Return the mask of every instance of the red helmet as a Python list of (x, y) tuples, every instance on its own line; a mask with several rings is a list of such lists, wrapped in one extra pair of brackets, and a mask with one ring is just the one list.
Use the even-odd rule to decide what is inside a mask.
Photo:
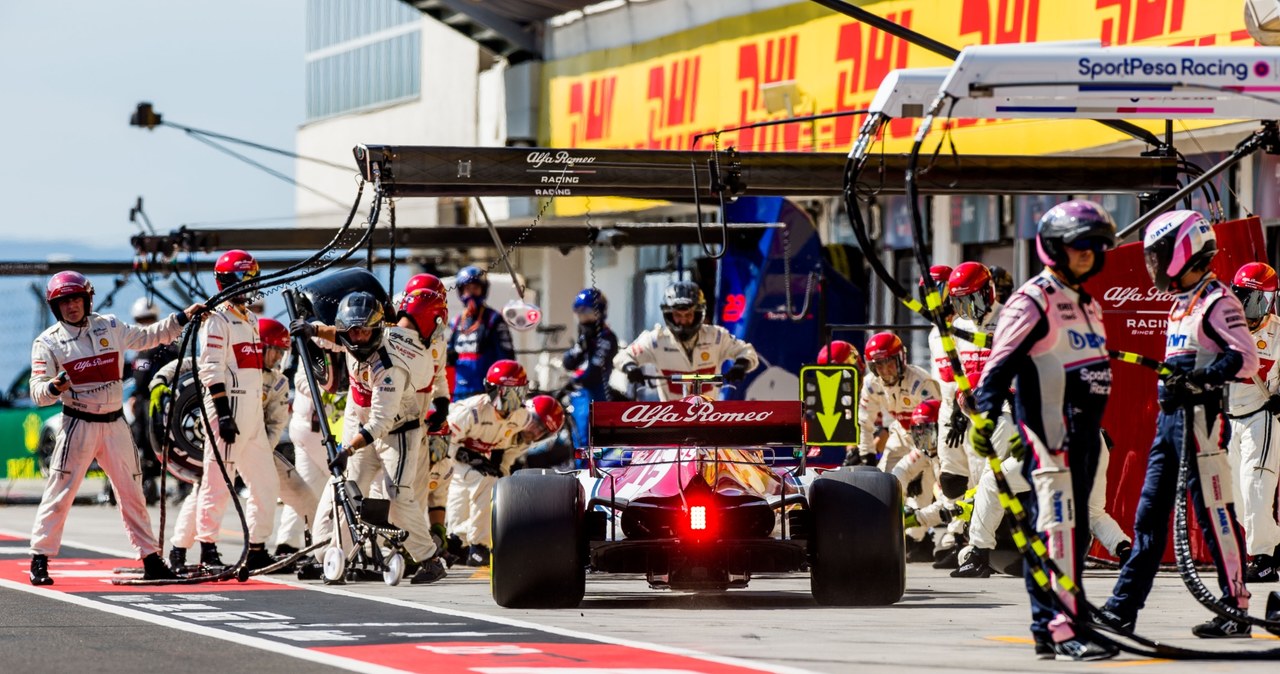
[[(946, 298), (947, 292), (947, 284), (950, 276), (953, 270), (952, 267), (945, 265), (932, 265), (929, 270), (929, 277), (936, 286), (941, 294)], [(920, 287), (925, 288), (925, 279), (922, 277), (919, 282)]]
[[(407, 316), (413, 323), (423, 338), (430, 339), (437, 329), (448, 322), (447, 300), (443, 291), (437, 292), (424, 286), (411, 290), (407, 288), (404, 296), (397, 304), (397, 316)], [(422, 274), (423, 275), (440, 283), (434, 276)], [(409, 285), (413, 285), (412, 278)]]
[(862, 363), (858, 351), (855, 346), (844, 340), (835, 340), (830, 343), (830, 351), (828, 351), (828, 345), (824, 345), (817, 355), (817, 364), (842, 364), (853, 365), (861, 369)]
[(990, 311), (994, 303), (994, 292), (990, 270), (983, 264), (976, 262), (963, 262), (952, 270), (947, 285), (953, 306), (959, 316), (980, 322)]
[(284, 325), (275, 319), (264, 317), (259, 317), (258, 324), (261, 343), (266, 347), (289, 350), (291, 342), (288, 330)]
[(446, 289), (442, 281), (437, 277), (431, 274), (422, 273), (412, 276), (407, 282), (402, 293), (406, 296), (411, 295), (414, 291), (426, 289), (438, 293), (443, 296), (447, 293)]
[(905, 347), (897, 335), (889, 332), (882, 332), (874, 335), (866, 342), (865, 353), (868, 364), (901, 355), (905, 352)]
[(540, 422), (545, 432), (542, 436), (554, 434), (563, 427), (565, 420), (565, 411), (559, 402), (550, 395), (537, 395), (525, 402), (524, 406), (531, 416)]
[(1246, 317), (1250, 322), (1259, 321), (1273, 310), (1275, 297), (1278, 286), (1277, 273), (1270, 265), (1260, 262), (1250, 262), (1239, 268), (1232, 282), (1233, 291), (1243, 304)]
[(73, 271), (64, 271), (56, 274), (48, 281), (46, 288), (46, 301), (56, 319), (62, 320), (60, 311), (56, 300), (66, 297), (81, 296), (85, 298), (85, 315), (91, 314), (94, 291), (92, 284), (83, 274)]
[(506, 415), (512, 413), (523, 404), (528, 382), (528, 377), (523, 367), (517, 361), (506, 359), (495, 362), (489, 369), (485, 378), (485, 387), (494, 405), (501, 414)]
[(866, 342), (865, 353), (866, 360), (873, 373), (885, 379), (877, 366), (881, 363), (891, 361), (897, 363), (896, 376), (891, 382), (886, 377), (886, 383), (893, 386), (898, 383), (905, 372), (906, 364), (905, 357), (906, 349), (899, 337), (893, 333), (883, 332), (874, 335)]
[(939, 418), (940, 404), (940, 400), (926, 400), (919, 403), (913, 411), (911, 418), (913, 426), (925, 424), (936, 424)]
[(245, 280), (257, 277), (259, 273), (259, 266), (254, 257), (245, 251), (236, 249), (228, 251), (219, 257), (214, 266), (215, 281), (219, 291)]
[(936, 455), (937, 445), (937, 425), (940, 407), (940, 400), (924, 400), (912, 411), (910, 434), (914, 445), (922, 452), (930, 456)]

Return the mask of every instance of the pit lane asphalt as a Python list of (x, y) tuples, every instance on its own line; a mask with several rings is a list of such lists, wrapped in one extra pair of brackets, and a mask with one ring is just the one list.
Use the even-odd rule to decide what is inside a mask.
[[(1035, 661), (1027, 631), (1028, 609), (1021, 579), (999, 576), (981, 580), (954, 579), (923, 564), (909, 566), (906, 597), (892, 608), (848, 609), (819, 607), (811, 600), (807, 575), (755, 577), (750, 588), (717, 595), (650, 591), (640, 576), (589, 576), (586, 601), (577, 609), (541, 611), (504, 610), (491, 603), (486, 571), (456, 567), (437, 585), (388, 587), (380, 583), (351, 583), (342, 589), (373, 598), (387, 598), (617, 638), (687, 649), (759, 663), (825, 673), (926, 671), (953, 672), (1093, 671), (1121, 666), (1137, 666), (1148, 672), (1276, 672), (1276, 663), (1176, 662), (1143, 660), (1129, 656), (1096, 664)], [(0, 662), (4, 671), (128, 672), (163, 671), (173, 664), (183, 671), (212, 672), (254, 671), (281, 672), (336, 671), (319, 664), (141, 622), (0, 587)], [(1207, 649), (1280, 648), (1280, 639), (1264, 633), (1250, 641), (1209, 642), (1189, 636), (1190, 626), (1207, 618), (1174, 574), (1161, 574), (1139, 624), (1143, 635), (1177, 645)], [(117, 511), (107, 506), (76, 506), (65, 528), (65, 541), (122, 551), (129, 550)], [(4, 507), (0, 509), (0, 529), (28, 532), (36, 511), (30, 507)], [(1114, 571), (1090, 570), (1083, 581), (1100, 600), (1116, 578)], [(239, 546), (233, 514), (224, 521), (223, 557), (235, 558)], [(1260, 612), (1267, 592), (1278, 585), (1256, 586), (1254, 613)], [(323, 603), (326, 595), (315, 591), (315, 603)]]

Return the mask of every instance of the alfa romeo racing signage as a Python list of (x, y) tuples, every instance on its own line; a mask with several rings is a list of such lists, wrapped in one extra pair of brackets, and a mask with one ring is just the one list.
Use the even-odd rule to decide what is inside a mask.
[(801, 408), (797, 401), (710, 401), (697, 399), (690, 401), (623, 403), (594, 403), (591, 407), (590, 439), (593, 447), (622, 446), (751, 446), (785, 444), (799, 445), (801, 441)]

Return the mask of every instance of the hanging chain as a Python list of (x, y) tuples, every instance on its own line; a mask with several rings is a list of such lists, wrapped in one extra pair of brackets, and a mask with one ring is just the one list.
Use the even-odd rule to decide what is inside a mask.
[(788, 319), (795, 322), (802, 321), (807, 315), (815, 283), (816, 272), (811, 271), (808, 275), (803, 306), (798, 314), (791, 312), (793, 307), (790, 262), (790, 241), (789, 226), (784, 223), (782, 228), (784, 275), (785, 297), (785, 312)]
[(585, 220), (588, 232), (587, 255), (589, 268), (590, 288), (598, 290), (596, 275), (595, 254), (595, 234), (591, 217), (591, 206), (590, 197), (588, 196), (585, 201)]

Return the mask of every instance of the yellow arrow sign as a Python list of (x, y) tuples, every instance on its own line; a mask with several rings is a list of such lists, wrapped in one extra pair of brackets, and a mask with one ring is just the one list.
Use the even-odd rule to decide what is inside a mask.
[(839, 392), (839, 387), (843, 373), (839, 371), (829, 374), (820, 371), (815, 373), (818, 378), (819, 397), (823, 411), (816, 414), (827, 440), (831, 439), (838, 425), (841, 415), (834, 411), (838, 400)]

